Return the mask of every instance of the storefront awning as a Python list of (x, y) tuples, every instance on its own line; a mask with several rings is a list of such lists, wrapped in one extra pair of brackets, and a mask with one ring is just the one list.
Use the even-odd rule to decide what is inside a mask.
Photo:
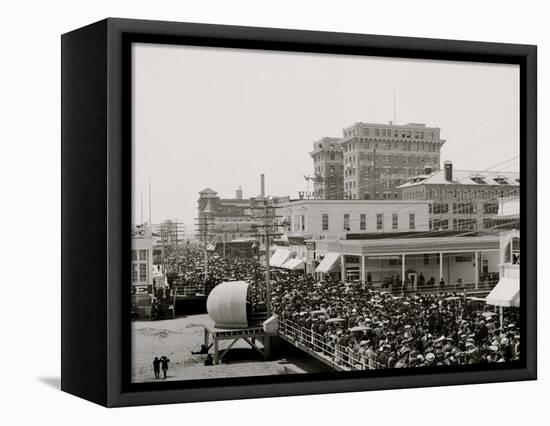
[(304, 262), (302, 259), (298, 259), (294, 258), (295, 259), (290, 259), (280, 266), (283, 268), (290, 270), (296, 270), (303, 269), (304, 267)]
[(289, 260), (292, 254), (290, 250), (286, 249), (276, 249), (275, 253), (273, 255), (270, 259), (270, 266), (276, 267), (280, 267), (288, 260)]
[(502, 277), (486, 298), (486, 303), (494, 306), (511, 307), (519, 307), (520, 303), (520, 290), (519, 279), (507, 277)]
[(332, 252), (328, 252), (323, 259), (316, 269), (316, 272), (327, 273), (334, 269), (340, 259), (340, 254), (338, 253)]

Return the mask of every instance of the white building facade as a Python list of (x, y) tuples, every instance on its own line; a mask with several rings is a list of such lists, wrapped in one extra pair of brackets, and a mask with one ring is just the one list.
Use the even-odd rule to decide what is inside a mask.
[(429, 202), (425, 201), (361, 200), (311, 200), (303, 200), (291, 201), (283, 205), (278, 213), (284, 217), (285, 233), (289, 236), (297, 236), (322, 239), (343, 239), (350, 234), (358, 234), (412, 232), (418, 232), (427, 231), (429, 226)]
[(497, 236), (485, 236), (481, 237), (439, 237), (383, 238), (379, 239), (332, 241), (324, 240), (311, 242), (306, 262), (312, 265), (311, 270), (319, 274), (321, 279), (325, 274), (336, 276), (343, 281), (361, 281), (372, 285), (376, 288), (383, 288), (384, 284), (392, 279), (400, 283), (409, 280), (411, 290), (421, 290), (419, 283), (421, 274), (425, 283), (432, 279), (433, 283), (428, 289), (433, 290), (438, 288), (439, 281), (443, 279), (446, 291), (456, 291), (465, 290), (482, 292), (490, 290), (496, 281), (489, 279), (498, 271), (499, 251), (499, 240)]
[(500, 235), (499, 283), (497, 285), (486, 298), (486, 304), (498, 307), (500, 315), (500, 323), (502, 323), (503, 315), (503, 309), (516, 308), (520, 307), (520, 209), (519, 197), (510, 197), (499, 201), (499, 211), (494, 220), (495, 225), (501, 230)]
[[(281, 231), (285, 234), (279, 242), (280, 247), (272, 258), (272, 264), (277, 267), (282, 267), (290, 269), (305, 268), (306, 273), (313, 273), (315, 266), (312, 257), (311, 246), (316, 244), (312, 241), (339, 241), (352, 238), (358, 239), (377, 234), (391, 234), (400, 235), (418, 232), (424, 232), (428, 230), (428, 202), (424, 201), (370, 200), (329, 200), (308, 199), (289, 201), (280, 204), (278, 215), (283, 217)], [(289, 259), (294, 261), (286, 264)]]
[(132, 230), (131, 245), (131, 281), (133, 288), (133, 293), (138, 294), (151, 293), (153, 284), (153, 239), (150, 225), (139, 225)]

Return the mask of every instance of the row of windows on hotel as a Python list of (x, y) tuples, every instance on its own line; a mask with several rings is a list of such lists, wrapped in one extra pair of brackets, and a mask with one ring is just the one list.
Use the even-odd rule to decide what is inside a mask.
[[(328, 170), (329, 172), (329, 174), (335, 174), (336, 170), (336, 169), (341, 170), (343, 170), (344, 165), (330, 165)], [(323, 173), (325, 170), (326, 169), (322, 166), (319, 166), (314, 168), (315, 172), (319, 174), (323, 174)]]
[(251, 237), (255, 235), (255, 232), (251, 234), (245, 233), (229, 233), (225, 232), (222, 234), (217, 234), (214, 238), (218, 241), (216, 242), (230, 241), (238, 238), (242, 238), (246, 237), (247, 238)]
[[(452, 223), (452, 230), (477, 230), (477, 219), (452, 219), (451, 223), (449, 219), (429, 219), (429, 230), (449, 230), (449, 224)], [(489, 218), (485, 218), (483, 221), (483, 228), (487, 229), (493, 227), (493, 219)]]
[(255, 225), (252, 223), (248, 224), (248, 223), (239, 226), (239, 224), (230, 223), (226, 225), (222, 223), (218, 226), (216, 226), (214, 233), (230, 231), (233, 232), (252, 232), (252, 227)]
[[(346, 212), (343, 216), (343, 231), (347, 232), (351, 231), (351, 215)], [(376, 230), (384, 230), (384, 222), (385, 214), (381, 213), (376, 213)], [(359, 214), (359, 231), (367, 231), (367, 214)], [(322, 231), (329, 231), (329, 213), (322, 213)], [(396, 213), (391, 214), (392, 228), (394, 230), (399, 229), (399, 215)], [(415, 213), (408, 214), (408, 229), (413, 230), (415, 229)], [(302, 219), (297, 226), (301, 227), (301, 230), (305, 230), (305, 224)], [(294, 230), (300, 230), (299, 228)]]
[[(343, 194), (344, 199), (355, 199), (353, 200), (360, 199), (369, 200), (373, 199), (377, 200), (382, 199), (387, 200), (398, 199), (400, 195), (396, 192), (393, 193), (388, 191), (380, 193), (376, 191), (373, 195), (369, 192), (365, 192), (361, 199), (361, 194), (354, 192), (349, 191), (345, 191)], [(351, 184), (349, 188), (351, 190)]]
[(343, 154), (339, 151), (332, 151), (329, 153), (320, 153), (316, 154), (313, 156), (314, 162), (317, 162), (325, 160), (336, 161), (336, 157), (338, 157), (338, 159), (341, 159)]
[(364, 155), (361, 157), (355, 154), (344, 157), (344, 163), (355, 163), (359, 157), (362, 161), (375, 161), (379, 163), (384, 163), (399, 162), (405, 164), (438, 164), (439, 160), (438, 156), (409, 155), (401, 154), (369, 154)]
[[(215, 221), (220, 223), (225, 222), (249, 222), (253, 219), (247, 216), (240, 216), (222, 217), (216, 216)], [(247, 214), (246, 210), (243, 214)], [(250, 212), (247, 213), (250, 214)]]
[[(400, 179), (381, 179), (377, 186), (386, 189), (390, 189), (400, 185), (403, 181)], [(347, 190), (351, 190), (358, 187), (356, 179), (351, 181), (348, 181), (344, 182), (344, 189)], [(366, 198), (366, 194), (370, 194), (365, 192), (365, 196)], [(368, 185), (371, 186), (373, 185)]]
[[(477, 214), (477, 203), (452, 203), (452, 209), (453, 214)], [(449, 213), (449, 206), (451, 203), (434, 203), (429, 205), (429, 214), (445, 214)], [(483, 203), (483, 214), (498, 214), (498, 203)]]
[(371, 141), (360, 139), (361, 140), (347, 142), (343, 144), (343, 149), (344, 153), (359, 149), (382, 149), (388, 151), (394, 149), (394, 150), (413, 151), (420, 151), (437, 152), (439, 147), (437, 143), (425, 142), (408, 142), (410, 141), (402, 142), (385, 142)]
[[(403, 174), (408, 177), (415, 175), (423, 174), (423, 168), (400, 167), (401, 168), (381, 167), (375, 167), (367, 166), (367, 167), (360, 168), (364, 175), (375, 175), (379, 173), (387, 175), (396, 174)], [(344, 177), (349, 177), (358, 175), (357, 168), (348, 168), (344, 170)]]
[(360, 128), (354, 128), (344, 131), (344, 137), (359, 136), (371, 136), (394, 137), (410, 138), (414, 137), (416, 139), (424, 139), (425, 137), (433, 140), (435, 136), (435, 132), (431, 131), (426, 132), (413, 130), (402, 129), (372, 128), (362, 127)]
[(494, 188), (458, 189), (447, 189), (443, 188), (439, 189), (420, 189), (408, 190), (403, 190), (402, 193), (404, 199), (421, 199), (425, 197), (426, 199), (437, 198), (450, 198), (461, 199), (465, 198), (472, 199), (481, 198), (481, 199), (502, 197), (503, 198), (514, 197), (519, 196), (519, 189), (507, 189)]
[[(358, 141), (348, 142), (343, 144), (343, 152), (350, 152), (357, 149), (382, 149), (388, 151), (394, 149), (400, 149), (403, 151), (419, 151), (438, 152), (438, 147), (436, 144), (427, 142), (386, 142), (370, 141), (362, 139)], [(337, 157), (340, 158), (342, 154), (339, 150), (335, 150), (334, 143), (330, 145), (331, 152), (322, 152), (318, 153), (313, 156), (314, 162), (325, 160), (335, 161)], [(319, 144), (319, 149), (322, 149), (322, 144)]]
[(147, 249), (142, 249), (138, 250), (132, 250), (131, 253), (132, 266), (131, 275), (131, 279), (132, 283), (142, 282), (143, 283), (147, 283), (148, 279), (148, 258), (149, 254)]
[[(439, 265), (440, 263), (440, 256), (437, 254), (428, 254), (424, 253), (423, 256), (423, 265), (430, 265), (430, 258), (432, 263)], [(474, 256), (468, 255), (455, 255), (454, 258), (456, 263), (472, 262)], [(389, 265), (391, 266), (402, 265), (402, 257), (397, 257), (395, 258), (389, 259)], [(488, 259), (483, 259), (484, 264), (488, 264)], [(451, 255), (448, 255), (450, 259)]]

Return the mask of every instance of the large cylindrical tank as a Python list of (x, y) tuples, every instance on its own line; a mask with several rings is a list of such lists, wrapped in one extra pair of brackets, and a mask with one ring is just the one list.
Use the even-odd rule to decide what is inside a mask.
[(236, 281), (232, 282), (224, 282), (217, 285), (209, 294), (206, 305), (209, 317), (214, 321), (215, 327), (225, 329), (233, 329), (246, 328), (248, 325), (246, 305), (247, 290), (249, 284), (243, 281)]

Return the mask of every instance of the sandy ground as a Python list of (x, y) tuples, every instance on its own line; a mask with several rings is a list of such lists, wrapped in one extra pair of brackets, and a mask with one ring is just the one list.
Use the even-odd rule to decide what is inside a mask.
[[(204, 366), (205, 355), (192, 355), (191, 351), (198, 351), (204, 338), (203, 324), (213, 324), (207, 314), (183, 316), (172, 320), (154, 321), (139, 321), (133, 322), (132, 339), (132, 377), (134, 382), (142, 382), (155, 381), (152, 365), (154, 357), (166, 356), (171, 360), (167, 380), (179, 380), (287, 374), (291, 372), (298, 373), (330, 371), (330, 369), (319, 362), (296, 350), (289, 350), (289, 346), (283, 345), (273, 349), (273, 359), (265, 362), (260, 355), (243, 341), (237, 342), (223, 359), (223, 364), (210, 366)], [(219, 344), (221, 349), (227, 347), (231, 341), (224, 341)]]

